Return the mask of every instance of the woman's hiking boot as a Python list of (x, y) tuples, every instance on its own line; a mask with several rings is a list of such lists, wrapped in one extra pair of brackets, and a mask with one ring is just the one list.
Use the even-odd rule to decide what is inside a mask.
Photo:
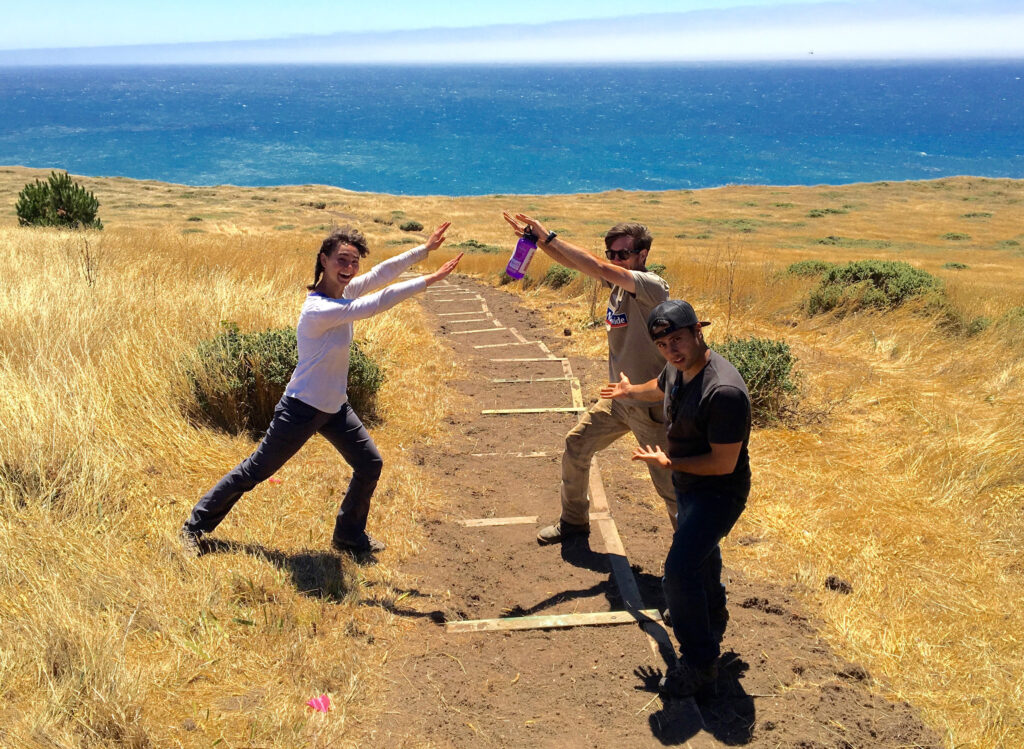
[(348, 539), (341, 537), (335, 535), (332, 539), (331, 546), (335, 551), (357, 555), (366, 555), (384, 551), (387, 547), (384, 543), (376, 539), (364, 532), (361, 536), (354, 539)]
[(185, 556), (192, 558), (198, 558), (202, 553), (202, 548), (201, 535), (184, 526), (180, 530), (178, 535), (181, 546)]

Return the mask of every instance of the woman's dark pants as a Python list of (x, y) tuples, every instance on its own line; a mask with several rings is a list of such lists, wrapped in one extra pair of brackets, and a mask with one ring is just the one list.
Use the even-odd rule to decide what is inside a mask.
[(375, 444), (359, 418), (347, 402), (334, 414), (325, 413), (297, 399), (284, 395), (275, 408), (273, 419), (256, 451), (227, 474), (196, 504), (183, 529), (201, 535), (212, 532), (243, 494), (273, 475), (317, 432), (324, 436), (340, 453), (354, 471), (337, 516), (334, 534), (335, 540), (357, 542), (363, 537), (372, 496), (379, 478), (383, 463)]
[(719, 543), (730, 531), (745, 507), (746, 498), (698, 490), (685, 492), (677, 491), (678, 526), (666, 559), (663, 586), (674, 632), (684, 658), (695, 667), (704, 667), (714, 662), (720, 654), (719, 643), (709, 620), (709, 612), (724, 608), (726, 604), (725, 589), (721, 582), (722, 560)]

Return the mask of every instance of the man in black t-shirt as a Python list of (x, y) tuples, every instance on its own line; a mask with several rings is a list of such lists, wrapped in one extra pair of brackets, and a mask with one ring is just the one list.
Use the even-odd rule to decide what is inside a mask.
[(751, 408), (746, 384), (734, 366), (706, 345), (701, 329), (711, 323), (699, 321), (692, 307), (686, 301), (670, 300), (655, 306), (648, 319), (648, 331), (668, 364), (657, 379), (634, 385), (625, 377), (601, 391), (602, 398), (628, 397), (664, 403), (667, 453), (661, 446), (641, 445), (632, 458), (671, 469), (678, 508), (677, 528), (665, 564), (664, 588), (673, 629), (681, 650), (681, 661), (662, 679), (658, 689), (665, 695), (682, 697), (702, 694), (716, 682), (719, 645), (728, 618), (724, 588), (721, 583), (722, 562), (719, 543), (732, 528), (745, 507), (751, 479), (748, 454)]

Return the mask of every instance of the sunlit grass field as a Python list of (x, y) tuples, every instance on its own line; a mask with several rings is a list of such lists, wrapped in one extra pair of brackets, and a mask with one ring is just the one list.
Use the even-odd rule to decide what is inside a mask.
[[(252, 448), (253, 442), (188, 423), (186, 365), (197, 344), (231, 320), (247, 331), (294, 325), (320, 239), (335, 224), (354, 223), (369, 235), (375, 260), (416, 244), (426, 236), (399, 226), (454, 221), (443, 257), (468, 249), (461, 269), (495, 284), (513, 243), (501, 210), (529, 212), (570, 240), (599, 251), (604, 230), (619, 220), (642, 220), (656, 236), (650, 262), (663, 264), (673, 291), (713, 321), (710, 340), (753, 335), (787, 341), (799, 359), (801, 396), (791, 420), (755, 432), (751, 450), (756, 482), (747, 511), (725, 545), (726, 562), (752, 577), (788, 584), (826, 624), (822, 635), (837, 651), (869, 668), (881, 693), (913, 703), (953, 747), (1024, 745), (1024, 557), (1024, 459), (1019, 436), (1024, 389), (1024, 201), (1024, 182), (968, 178), (828, 187), (729, 187), (711, 190), (569, 196), (403, 197), (352, 193), (328, 187), (201, 188), (117, 179), (81, 179), (100, 199), (104, 232), (78, 233), (18, 228), (13, 208), (18, 189), (44, 171), (0, 168), (0, 522), (0, 745), (208, 745), (223, 737), (229, 744), (326, 746), (355, 741), (362, 723), (384, 708), (374, 697), (378, 668), (407, 624), (392, 612), (417, 584), (395, 571), (417, 548), (421, 516), (442, 505), (402, 446), (439, 440), (443, 414), (459, 406), (434, 384), (452, 376), (451, 364), (431, 339), (415, 304), (406, 303), (356, 330), (388, 372), (377, 438), (387, 463), (370, 521), (390, 547), (380, 565), (361, 568), (326, 552), (332, 519), (349, 471), (322, 440), (314, 440), (282, 471), (279, 484), (261, 486), (238, 505), (216, 534), (235, 549), (189, 561), (178, 552), (173, 534), (197, 497)], [(809, 316), (802, 304), (816, 280), (784, 274), (789, 263), (811, 260), (900, 259), (944, 279), (950, 305), (964, 320), (989, 319), (977, 335), (954, 331), (920, 310)], [(506, 286), (545, 312), (576, 352), (604, 356), (603, 298), (581, 278), (556, 291), (539, 284), (549, 264), (539, 256), (529, 270), (533, 281)], [(336, 703), (328, 717), (311, 713), (304, 701), (326, 691)], [(853, 592), (845, 596), (823, 587), (830, 574), (849, 582)]]

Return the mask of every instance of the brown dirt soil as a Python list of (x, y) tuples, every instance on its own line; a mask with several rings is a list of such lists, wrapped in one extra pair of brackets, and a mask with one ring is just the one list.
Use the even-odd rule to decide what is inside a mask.
[[(493, 384), (492, 378), (562, 377), (559, 362), (495, 362), (490, 359), (546, 356), (537, 344), (478, 349), (480, 345), (517, 342), (509, 331), (455, 335), (456, 331), (511, 326), (529, 341), (543, 341), (556, 358), (565, 340), (517, 297), (463, 278), (452, 278), (450, 287), (433, 287), (423, 303), (465, 377), (448, 385), (460, 393), (463, 410), (450, 416), (447, 452), (424, 449), (419, 457), (446, 500), (446, 510), (428, 519), (426, 548), (405, 566), (410, 591), (392, 610), (405, 618), (405, 636), (393, 645), (383, 674), (389, 707), (376, 724), (363, 726), (360, 743), (384, 746), (630, 746), (873, 747), (940, 746), (940, 740), (909, 704), (888, 701), (865, 669), (835, 656), (819, 635), (816, 623), (782, 585), (744, 578), (726, 567), (731, 619), (725, 638), (716, 696), (699, 702), (661, 701), (655, 687), (666, 663), (651, 651), (644, 633), (634, 624), (467, 634), (446, 633), (444, 621), (623, 609), (599, 533), (565, 546), (538, 546), (534, 533), (558, 517), (559, 462), (564, 435), (576, 421), (575, 413), (482, 415), (484, 408), (571, 407), (569, 383)], [(660, 577), (671, 528), (646, 474), (628, 460), (629, 443), (624, 439), (598, 455), (612, 513), (647, 608), (663, 608)], [(571, 358), (572, 374), (580, 379), (588, 406), (607, 377), (606, 362)], [(538, 524), (464, 528), (459, 519), (537, 515)], [(495, 321), (456, 323), (457, 315), (438, 314), (481, 309), (478, 293)], [(743, 537), (738, 543), (758, 543), (756, 537)]]

